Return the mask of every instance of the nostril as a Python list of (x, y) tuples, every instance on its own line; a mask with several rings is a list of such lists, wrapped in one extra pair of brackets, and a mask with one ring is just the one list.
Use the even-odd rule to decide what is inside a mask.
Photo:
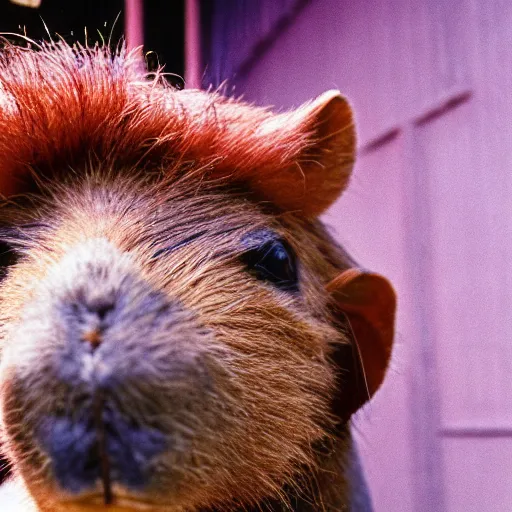
[(114, 304), (111, 302), (98, 301), (88, 304), (88, 308), (90, 312), (94, 313), (101, 321), (105, 320), (107, 316), (114, 308)]

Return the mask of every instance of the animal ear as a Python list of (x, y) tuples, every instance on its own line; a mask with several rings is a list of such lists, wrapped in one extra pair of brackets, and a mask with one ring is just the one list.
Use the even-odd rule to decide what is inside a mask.
[(378, 274), (353, 268), (343, 272), (328, 284), (327, 288), (332, 298), (336, 313), (342, 317), (340, 322), (348, 325), (349, 335), (353, 338), (350, 345), (341, 348), (340, 353), (335, 356), (336, 362), (343, 370), (350, 369), (348, 374), (343, 373), (340, 394), (335, 401), (335, 412), (345, 420), (373, 396), (380, 386), (384, 378), (391, 354), (394, 334), (394, 326), (396, 306), (396, 296), (393, 288), (387, 279)]
[(275, 168), (266, 172), (260, 168), (258, 175), (251, 180), (253, 188), (266, 198), (283, 209), (298, 211), (306, 216), (316, 217), (328, 208), (339, 196), (347, 186), (355, 160), (356, 140), (352, 111), (346, 99), (336, 89), (324, 93), (315, 100), (305, 104), (294, 111), (275, 115), (264, 120), (257, 130), (258, 135), (264, 140), (263, 146), (282, 144), (284, 153), (286, 149), (286, 141), (301, 139), (301, 151), (291, 159), (285, 158), (287, 166), (276, 172)]

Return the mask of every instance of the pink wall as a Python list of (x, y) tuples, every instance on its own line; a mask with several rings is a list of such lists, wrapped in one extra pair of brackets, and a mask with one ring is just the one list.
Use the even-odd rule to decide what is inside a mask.
[(185, 0), (185, 83), (187, 88), (200, 88), (201, 84), (201, 49), (200, 26), (200, 9), (199, 0)]
[(325, 218), (339, 238), (362, 264), (390, 276), (399, 292), (398, 332), (393, 360), (386, 383), (371, 404), (354, 421), (377, 512), (466, 512), (470, 510), (505, 512), (512, 510), (512, 353), (512, 297), (511, 290), (512, 199), (512, 3), (499, 1), (453, 0), (367, 0), (312, 0), (266, 53), (235, 85), (250, 101), (284, 107), (295, 105), (329, 88), (340, 88), (353, 102), (359, 126), (360, 156), (351, 187)]
[(126, 44), (129, 49), (137, 48), (142, 46), (144, 42), (143, 21), (143, 0), (125, 0), (125, 23), (124, 21), (125, 28)]

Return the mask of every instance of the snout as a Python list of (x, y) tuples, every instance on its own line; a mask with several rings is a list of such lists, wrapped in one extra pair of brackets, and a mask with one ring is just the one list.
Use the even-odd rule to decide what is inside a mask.
[(193, 314), (164, 292), (155, 289), (143, 279), (129, 260), (105, 240), (70, 252), (49, 275), (23, 312), (17, 325), (9, 334), (12, 338), (3, 363), (4, 394), (2, 407), (7, 436), (15, 441), (16, 460), (24, 460), (34, 474), (45, 472), (45, 480), (69, 496), (103, 489), (106, 503), (112, 499), (112, 487), (138, 493), (173, 485), (186, 475), (185, 467), (193, 457), (192, 449), (201, 433), (214, 431), (216, 427), (218, 386), (227, 379), (210, 333), (198, 324)]
[(109, 404), (98, 403), (77, 412), (73, 415), (61, 417), (54, 414), (43, 418), (37, 429), (36, 438), (50, 458), (54, 476), (59, 486), (68, 493), (79, 493), (94, 487), (100, 482), (106, 487), (107, 501), (109, 489), (113, 484), (118, 484), (130, 490), (141, 491), (150, 483), (152, 471), (152, 463), (155, 457), (167, 449), (169, 438), (165, 433), (145, 425), (139, 425), (125, 418)]

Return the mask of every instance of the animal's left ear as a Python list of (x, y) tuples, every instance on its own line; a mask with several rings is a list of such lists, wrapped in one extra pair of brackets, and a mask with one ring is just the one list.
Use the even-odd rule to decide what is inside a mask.
[(341, 323), (348, 324), (349, 334), (352, 338), (351, 345), (342, 348), (335, 363), (348, 372), (341, 373), (340, 394), (335, 401), (335, 411), (338, 416), (345, 420), (373, 396), (383, 381), (392, 351), (396, 305), (396, 296), (393, 288), (387, 279), (378, 274), (353, 268), (343, 272), (328, 284), (327, 289), (331, 295), (336, 313), (346, 321)]

